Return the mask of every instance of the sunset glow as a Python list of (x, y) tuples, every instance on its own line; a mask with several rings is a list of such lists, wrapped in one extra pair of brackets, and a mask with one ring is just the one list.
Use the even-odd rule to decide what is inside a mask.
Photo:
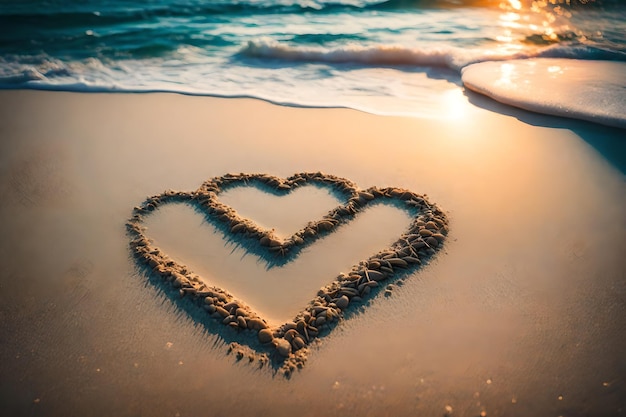
[(516, 10), (521, 10), (522, 6), (522, 5), (521, 1), (517, 0), (508, 0), (508, 3), (510, 7)]
[(272, 417), (495, 417), (618, 416), (626, 410), (626, 297), (624, 249), (626, 245), (626, 0), (0, 0), (0, 263), (4, 269), (0, 281), (0, 416), (177, 417), (199, 416)]

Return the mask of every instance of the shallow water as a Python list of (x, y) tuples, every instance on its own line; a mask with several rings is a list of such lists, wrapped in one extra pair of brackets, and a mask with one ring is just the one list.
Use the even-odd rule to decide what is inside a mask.
[[(165, 0), (148, 4), (129, 1), (48, 2), (34, 1), (0, 4), (0, 88), (34, 88), (82, 91), (167, 91), (201, 95), (253, 97), (292, 106), (348, 107), (375, 113), (440, 118), (447, 117), (447, 96), (461, 91), (460, 70), (472, 63), (536, 57), (569, 58), (588, 60), (626, 60), (626, 9), (621, 1), (607, 1), (567, 6), (562, 2), (541, 6), (524, 1), (383, 1), (371, 0), (235, 1)], [(573, 80), (567, 87), (575, 92), (577, 85)], [(530, 93), (524, 99), (531, 102), (535, 97)]]

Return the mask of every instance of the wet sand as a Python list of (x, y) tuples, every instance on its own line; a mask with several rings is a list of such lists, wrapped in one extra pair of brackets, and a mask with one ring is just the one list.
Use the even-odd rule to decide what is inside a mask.
[[(592, 415), (623, 415), (626, 411), (626, 280), (626, 235), (623, 130), (513, 110), (473, 95), (459, 99), (448, 121), (374, 116), (344, 109), (301, 109), (280, 107), (253, 100), (218, 99), (164, 94), (83, 94), (4, 90), (0, 94), (0, 204), (1, 324), (0, 407), (10, 415), (270, 415), (457, 415), (461, 416)], [(265, 173), (282, 177), (316, 170), (349, 179), (362, 187), (400, 187), (425, 195), (444, 210), (451, 224), (443, 250), (385, 298), (382, 292), (312, 347), (305, 367), (289, 379), (227, 353), (234, 336), (191, 309), (164, 286), (148, 279), (131, 254), (125, 225), (135, 205), (167, 189), (196, 190), (205, 180), (231, 172)], [(292, 266), (295, 275), (338, 255), (322, 238)], [(265, 267), (248, 254), (236, 265), (239, 251), (232, 254), (214, 271), (240, 271), (239, 280)], [(370, 231), (345, 230), (354, 243)], [(209, 226), (191, 221), (189, 236)], [(188, 239), (188, 245), (207, 237), (219, 249), (219, 241), (205, 235)], [(153, 224), (174, 235), (178, 225)], [(284, 289), (286, 299), (302, 286)], [(293, 229), (287, 222), (275, 228)]]

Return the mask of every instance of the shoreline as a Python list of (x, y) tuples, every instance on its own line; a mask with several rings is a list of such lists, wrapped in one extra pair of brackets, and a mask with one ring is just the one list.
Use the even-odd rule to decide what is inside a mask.
[[(447, 84), (432, 84), (429, 89), (416, 91), (420, 94), (428, 93), (428, 99), (421, 104), (435, 108), (407, 111), (400, 111), (395, 104), (379, 109), (378, 97), (372, 97), (372, 102), (365, 101), (346, 104), (301, 103), (251, 94), (225, 94), (167, 89), (128, 90), (93, 86), (31, 85), (27, 88), (0, 87), (0, 91), (43, 91), (84, 94), (176, 94), (193, 97), (204, 97), (212, 99), (256, 100), (278, 106), (303, 109), (336, 109), (357, 111), (376, 116), (444, 120), (449, 119), (450, 113), (466, 105), (464, 97), (470, 94), (478, 94), (493, 102), (489, 107), (498, 113), (507, 114), (513, 109), (541, 118), (554, 117), (552, 124), (557, 124), (559, 118), (626, 130), (626, 121), (621, 110), (620, 95), (611, 85), (622, 86), (626, 81), (619, 68), (626, 68), (626, 63), (619, 61), (540, 57), (531, 56), (504, 60), (488, 60), (466, 65), (457, 71), (444, 67), (422, 67), (427, 78), (437, 79), (442, 78), (447, 80)], [(456, 74), (457, 80), (451, 80), (445, 75), (451, 71)], [(440, 77), (430, 75), (434, 71), (441, 71)], [(583, 84), (584, 88), (576, 88), (576, 83)], [(532, 94), (537, 90), (542, 94)], [(392, 101), (398, 97), (391, 97)]]
[[(0, 407), (13, 415), (45, 414), (50, 415), (200, 415), (204, 413), (287, 416), (297, 409), (304, 415), (443, 415), (450, 407), (455, 415), (543, 415), (568, 413), (618, 415), (626, 408), (626, 370), (621, 359), (626, 351), (624, 262), (625, 228), (624, 145), (619, 144), (623, 130), (518, 111), (466, 94), (446, 120), (378, 116), (351, 110), (282, 107), (251, 99), (223, 99), (172, 94), (105, 94), (0, 90), (0, 126), (4, 139), (0, 146), (0, 260), (5, 267), (0, 295), (3, 344)], [(236, 334), (216, 327), (189, 311), (163, 287), (150, 282), (132, 260), (124, 224), (140, 202), (167, 189), (195, 190), (206, 180), (229, 173), (264, 173), (284, 178), (299, 172), (320, 171), (353, 181), (361, 187), (400, 187), (425, 195), (442, 209), (450, 221), (446, 243), (433, 261), (411, 275), (386, 298), (381, 293), (312, 348), (308, 364), (288, 380), (227, 353)]]

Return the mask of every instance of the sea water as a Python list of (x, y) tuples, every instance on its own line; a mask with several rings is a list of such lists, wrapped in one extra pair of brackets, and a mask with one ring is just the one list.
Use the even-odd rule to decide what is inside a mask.
[[(0, 4), (0, 88), (26, 88), (80, 91), (136, 92), (163, 91), (226, 97), (253, 97), (284, 105), (326, 107), (346, 107), (382, 114), (437, 117), (447, 111), (448, 98), (463, 95), (464, 87), (461, 74), (468, 65), (484, 62), (510, 62), (530, 58), (557, 58), (619, 62), (626, 73), (626, 3), (619, 0), (297, 0), (164, 0), (142, 1), (120, 0), (89, 0), (78, 2), (31, 0), (9, 2), (2, 0)], [(626, 114), (626, 75), (606, 83), (598, 73), (599, 93), (612, 92), (618, 115)], [(531, 91), (523, 99), (529, 108), (542, 111)], [(480, 90), (483, 94), (492, 91), (489, 84)], [(564, 88), (576, 90), (576, 80)]]

